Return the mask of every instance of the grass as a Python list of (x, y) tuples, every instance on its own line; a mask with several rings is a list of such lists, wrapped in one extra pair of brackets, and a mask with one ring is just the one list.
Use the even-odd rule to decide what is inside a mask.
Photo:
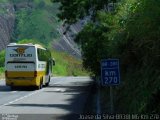
[(56, 63), (55, 67), (53, 67), (53, 74), (57, 76), (88, 76), (89, 74), (82, 66), (82, 61), (77, 59), (73, 57), (68, 55), (68, 54), (61, 52), (54, 51), (53, 50), (52, 55), (55, 59), (55, 63)]
[(3, 79), (4, 77), (4, 67), (0, 67), (0, 79)]
[[(43, 46), (47, 47), (51, 47), (49, 43), (53, 42), (52, 41), (52, 40), (56, 40), (60, 37), (59, 36), (57, 29), (61, 22), (56, 21), (59, 19), (55, 16), (58, 12), (58, 10), (59, 4), (54, 4), (49, 0), (33, 0), (33, 4), (36, 6), (31, 9), (19, 9), (16, 13), (16, 18), (17, 22), (16, 22), (13, 37), (14, 42), (25, 43), (34, 43), (43, 44)], [(89, 74), (83, 69), (82, 65), (82, 61), (74, 58), (65, 53), (63, 53), (52, 50), (52, 54), (55, 59), (56, 63), (56, 64), (53, 68), (53, 74), (57, 76), (84, 76)], [(0, 52), (0, 75), (4, 73), (4, 53)], [(14, 0), (12, 1), (14, 4), (22, 2), (27, 1), (29, 0), (20, 1), (22, 0)], [(7, 1), (5, 0), (0, 0), (0, 3)], [(0, 9), (0, 13), (5, 12)]]
[[(156, 77), (160, 75), (160, 73), (159, 71), (155, 71), (156, 67), (155, 69), (152, 65), (142, 66), (140, 67), (135, 65), (133, 68), (124, 72), (121, 71), (121, 84), (118, 86), (114, 86), (113, 89), (114, 99), (115, 113), (119, 113), (136, 114), (146, 114), (155, 113), (159, 113), (160, 107), (159, 108), (160, 101), (159, 103), (160, 89), (160, 81), (159, 83), (160, 77)], [(104, 86), (101, 92), (101, 106), (102, 110), (104, 113), (108, 113), (110, 111), (110, 107), (107, 103), (111, 104), (108, 102), (110, 99), (109, 92), (109, 88)]]
[[(59, 38), (60, 37), (59, 33), (57, 29), (60, 25), (60, 23), (56, 15), (58, 13), (58, 9), (57, 9), (59, 5), (58, 4), (54, 4), (49, 0), (33, 0), (29, 2), (34, 6), (30, 10), (29, 8), (21, 9), (23, 8), (17, 9), (15, 16), (16, 16), (16, 20), (15, 27), (12, 37), (12, 41), (17, 42), (22, 39), (36, 39), (47, 46), (49, 45), (48, 43), (52, 42), (53, 38), (55, 40)], [(28, 2), (30, 1), (28, 0), (21, 1), (19, 0), (14, 0), (14, 4), (20, 4), (18, 3), (25, 4), (22, 2)]]
[[(68, 53), (60, 52), (56, 51), (52, 49), (52, 51), (51, 49), (52, 55), (55, 60), (56, 65), (53, 68), (53, 76), (88, 76), (89, 74), (86, 70), (85, 71), (82, 65), (82, 60), (77, 59), (67, 54)], [(4, 78), (4, 67), (1, 66), (0, 69), (0, 78)], [(1, 55), (1, 57), (5, 57), (4, 56), (4, 51), (1, 51), (2, 54)], [(27, 40), (22, 40), (22, 43), (26, 43), (25, 41)], [(4, 62), (5, 61), (0, 61), (1, 62), (3, 62), (2, 64), (4, 64)], [(28, 41), (30, 41), (29, 39)]]
[(0, 0), (0, 3), (8, 3), (10, 1), (8, 0)]
[[(63, 52), (59, 52), (55, 50), (50, 46), (49, 45), (48, 49), (49, 47), (52, 54), (52, 56), (55, 60), (56, 65), (53, 68), (53, 76), (88, 76), (89, 74), (86, 70), (85, 71), (82, 64), (82, 60), (77, 59), (73, 57), (68, 54)], [(39, 41), (32, 39), (25, 39), (23, 40), (19, 40), (21, 41), (17, 43), (31, 43), (36, 44), (36, 43), (40, 44), (45, 47), (48, 47), (46, 46), (45, 45), (40, 43)]]

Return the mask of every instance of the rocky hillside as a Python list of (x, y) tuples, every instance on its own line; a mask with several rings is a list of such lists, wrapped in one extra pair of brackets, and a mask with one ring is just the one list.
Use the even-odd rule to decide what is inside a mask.
[(70, 25), (66, 24), (64, 24), (60, 27), (59, 32), (61, 36), (60, 40), (58, 41), (53, 41), (53, 46), (56, 50), (60, 51), (64, 51), (77, 58), (81, 59), (82, 57), (81, 51), (81, 47), (77, 45), (77, 44), (74, 40), (76, 35), (81, 31), (85, 24), (87, 24), (90, 19), (90, 17), (88, 16), (84, 18), (85, 19), (80, 20), (74, 24)]
[(14, 26), (15, 18), (15, 12), (14, 5), (9, 3), (1, 3), (0, 6), (0, 51), (6, 47), (6, 46), (10, 41), (10, 40)]
[(54, 49), (58, 50), (59, 51), (64, 51), (77, 58), (81, 58), (80, 46), (79, 48), (76, 43), (74, 41), (75, 36), (82, 28), (82, 24), (81, 26), (80, 22), (77, 22), (77, 23), (70, 26), (68, 31), (67, 28), (69, 26), (65, 25), (62, 25), (59, 30), (59, 32), (61, 36), (60, 40), (58, 41), (54, 41), (53, 44)]
[(58, 22), (56, 19), (57, 8), (55, 7), (58, 5), (50, 3), (50, 0), (45, 1), (41, 0), (35, 0), (31, 1), (25, 0), (13, 0), (15, 1), (5, 0), (0, 0), (0, 51), (5, 48), (8, 43), (11, 42), (18, 42), (25, 39), (33, 39), (48, 46), (51, 41), (58, 39), (58, 32), (57, 30)]
[(74, 40), (75, 35), (82, 29), (83, 23), (81, 22), (77, 22), (77, 23), (70, 26), (68, 30), (68, 25), (61, 25), (61, 22), (58, 22), (58, 19), (56, 15), (58, 11), (58, 4), (53, 3), (48, 1), (39, 0), (39, 1), (34, 0), (32, 1), (25, 0), (21, 1), (22, 0), (16, 0), (12, 2), (12, 3), (8, 1), (2, 2), (0, 1), (0, 51), (5, 48), (8, 43), (12, 41), (13, 42), (19, 42), (19, 40), (29, 39), (33, 39), (47, 46), (51, 45), (50, 43), (52, 43), (53, 48), (58, 51), (66, 52), (67, 53), (77, 58), (81, 58), (80, 46), (78, 47)]

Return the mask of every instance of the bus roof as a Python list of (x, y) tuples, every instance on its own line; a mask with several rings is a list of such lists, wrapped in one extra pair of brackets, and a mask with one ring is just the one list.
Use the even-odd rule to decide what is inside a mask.
[(11, 43), (8, 45), (7, 46), (7, 47), (18, 46), (32, 46), (38, 48), (45, 49), (46, 51), (46, 48), (45, 48), (39, 44), (31, 44), (33, 43), (23, 44)]

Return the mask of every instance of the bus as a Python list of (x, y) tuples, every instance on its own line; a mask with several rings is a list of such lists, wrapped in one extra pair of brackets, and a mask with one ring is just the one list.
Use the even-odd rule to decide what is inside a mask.
[(44, 85), (47, 86), (48, 86), (51, 78), (52, 72), (52, 68), (54, 64), (55, 66), (55, 62), (51, 55), (50, 51), (47, 49), (38, 44), (32, 45), (34, 44), (28, 43), (30, 44), (21, 44), (11, 43), (6, 47), (5, 64), (5, 79), (6, 85), (11, 87), (11, 89), (21, 86), (33, 86), (37, 88), (37, 89), (41, 89)]

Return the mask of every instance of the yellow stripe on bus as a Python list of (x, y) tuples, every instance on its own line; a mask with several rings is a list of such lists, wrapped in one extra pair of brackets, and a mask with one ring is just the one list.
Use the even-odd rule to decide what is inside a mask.
[[(34, 77), (35, 72), (33, 71), (7, 71), (7, 77), (13, 77), (11, 78), (16, 77)], [(37, 76), (41, 76), (45, 75), (45, 71), (37, 71)]]
[(16, 71), (7, 71), (6, 84), (6, 85), (19, 86), (39, 86), (40, 84), (41, 78), (44, 78), (43, 81), (45, 80), (45, 71), (37, 71), (37, 77), (34, 77), (34, 71), (30, 72), (24, 71), (14, 72)]

